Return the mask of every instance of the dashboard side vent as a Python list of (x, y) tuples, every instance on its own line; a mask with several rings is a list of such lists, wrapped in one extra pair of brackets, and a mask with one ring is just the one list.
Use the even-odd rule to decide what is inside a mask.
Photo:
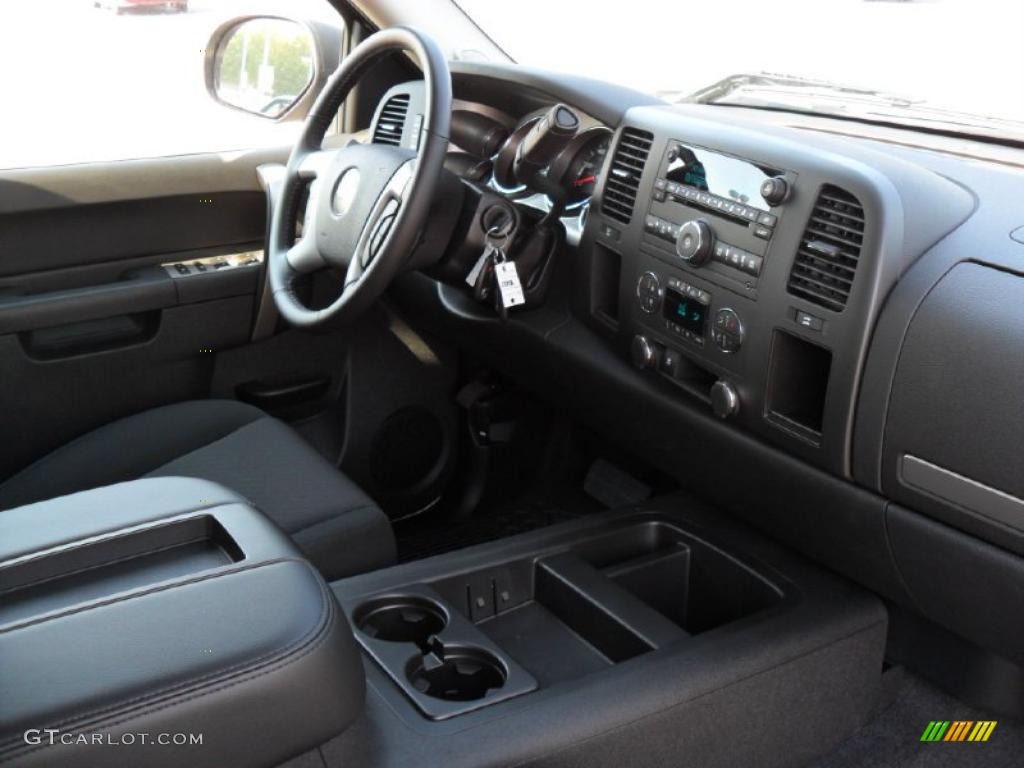
[(641, 178), (653, 140), (653, 133), (633, 128), (624, 128), (614, 154), (602, 196), (602, 213), (624, 224), (628, 224), (632, 217)]
[(833, 185), (826, 185), (822, 189), (814, 206), (789, 275), (788, 288), (789, 293), (836, 312), (840, 312), (845, 308), (852, 286), (864, 241), (865, 219), (863, 205), (851, 194)]
[(399, 146), (401, 143), (410, 101), (410, 94), (398, 94), (388, 99), (382, 109), (373, 133), (373, 143)]

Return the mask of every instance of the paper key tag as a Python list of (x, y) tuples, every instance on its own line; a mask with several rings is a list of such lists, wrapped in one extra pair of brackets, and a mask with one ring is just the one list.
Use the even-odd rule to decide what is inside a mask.
[(486, 248), (468, 274), (465, 279), (466, 284), (472, 287), (476, 286), (480, 273), (484, 268), (492, 252), (492, 248)]
[(518, 274), (515, 262), (511, 261), (506, 261), (496, 265), (495, 272), (503, 307), (507, 309), (516, 306), (521, 305), (525, 302), (525, 298)]

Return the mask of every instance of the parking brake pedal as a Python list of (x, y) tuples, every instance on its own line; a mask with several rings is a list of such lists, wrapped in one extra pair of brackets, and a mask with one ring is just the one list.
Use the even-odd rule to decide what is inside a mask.
[(603, 459), (597, 459), (593, 463), (587, 473), (584, 483), (584, 491), (590, 496), (609, 509), (636, 505), (648, 499), (652, 492), (652, 488), (617, 466)]

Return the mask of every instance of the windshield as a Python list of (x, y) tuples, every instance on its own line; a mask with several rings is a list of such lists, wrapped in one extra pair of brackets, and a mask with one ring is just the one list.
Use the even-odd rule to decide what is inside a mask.
[(519, 0), (515, 3), (497, 3), (492, 0), (456, 0), (465, 12), (519, 64), (581, 74), (639, 89), (670, 101), (696, 100), (863, 118), (905, 117), (907, 122), (979, 134), (1024, 136), (1024, 47), (1020, 43), (1020, 31), (1024, 26), (1024, 3), (996, 0), (732, 0), (725, 2), (669, 2), (665, 0), (630, 0), (620, 3), (573, 0)]

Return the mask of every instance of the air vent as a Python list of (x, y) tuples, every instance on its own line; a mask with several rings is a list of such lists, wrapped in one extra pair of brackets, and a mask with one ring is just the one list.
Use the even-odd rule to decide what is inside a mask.
[(641, 178), (654, 136), (649, 132), (627, 127), (623, 131), (611, 163), (610, 171), (605, 183), (602, 199), (602, 213), (624, 224), (628, 224), (631, 219)]
[(381, 111), (373, 135), (373, 143), (397, 146), (401, 144), (407, 113), (409, 108), (410, 98), (409, 94), (399, 94), (388, 99)]
[(844, 309), (851, 290), (863, 243), (865, 225), (864, 208), (853, 195), (835, 186), (827, 185), (820, 192), (803, 236), (789, 276), (788, 289), (790, 293), (838, 313)]

